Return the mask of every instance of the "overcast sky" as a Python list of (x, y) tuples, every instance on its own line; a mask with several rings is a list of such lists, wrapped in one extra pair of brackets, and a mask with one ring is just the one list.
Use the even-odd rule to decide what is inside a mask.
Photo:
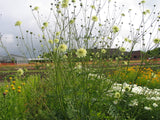
[[(21, 20), (23, 24), (22, 28), (23, 30), (36, 31), (37, 28), (34, 18), (33, 18), (31, 10), (29, 6), (32, 5), (34, 8), (34, 6), (38, 6), (40, 8), (41, 12), (48, 14), (50, 6), (50, 3), (54, 1), (52, 0), (0, 0), (0, 33), (4, 34), (2, 40), (7, 47), (10, 53), (19, 54), (19, 53), (16, 46), (16, 36), (20, 34), (18, 28), (14, 26), (15, 22), (19, 20), (20, 22)], [(118, 0), (116, 1), (120, 4), (125, 4), (128, 10), (130, 8), (135, 10), (139, 9), (137, 4), (142, 0)], [(157, 5), (158, 9), (160, 6), (160, 2), (158, 3), (159, 0), (146, 0), (146, 7), (148, 8), (152, 8), (154, 4)], [(0, 56), (5, 54), (4, 49), (3, 51), (0, 47)]]

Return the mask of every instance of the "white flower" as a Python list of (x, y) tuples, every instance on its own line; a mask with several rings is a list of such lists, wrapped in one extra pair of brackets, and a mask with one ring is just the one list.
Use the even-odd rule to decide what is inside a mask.
[(76, 69), (80, 69), (78, 70), (82, 69), (82, 67), (81, 63), (78, 63), (75, 68)]
[(152, 108), (147, 106), (145, 106), (144, 109), (149, 111), (153, 109)]
[(156, 76), (156, 74), (155, 73), (151, 73), (151, 75), (154, 79)]
[(130, 106), (138, 106), (138, 102), (137, 99), (134, 99), (134, 101), (133, 99), (129, 105)]
[(153, 102), (153, 107), (158, 107), (158, 104), (154, 103)]
[(114, 104), (116, 105), (118, 102), (118, 100), (113, 101)]

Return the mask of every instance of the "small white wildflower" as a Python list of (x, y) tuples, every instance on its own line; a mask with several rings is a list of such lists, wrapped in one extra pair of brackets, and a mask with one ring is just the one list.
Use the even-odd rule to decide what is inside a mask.
[(154, 103), (153, 102), (153, 107), (158, 107), (158, 104)]
[(155, 73), (151, 73), (151, 75), (154, 79), (156, 76), (156, 74)]
[(138, 106), (138, 101), (139, 100), (135, 99), (134, 100), (133, 99), (129, 105), (130, 106)]
[(78, 63), (75, 68), (76, 69), (81, 70), (82, 68), (82, 64), (80, 63)]
[(77, 69), (81, 69), (83, 67), (81, 65), (77, 65), (76, 67)]
[(114, 100), (113, 103), (116, 105), (118, 102), (118, 100)]
[(144, 109), (149, 111), (153, 109), (152, 108), (147, 106), (145, 106)]

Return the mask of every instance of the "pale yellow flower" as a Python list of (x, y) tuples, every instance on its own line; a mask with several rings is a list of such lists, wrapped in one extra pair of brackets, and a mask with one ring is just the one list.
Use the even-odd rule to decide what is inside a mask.
[(158, 44), (160, 41), (160, 39), (158, 38), (156, 38), (152, 41), (156, 44)]
[(21, 68), (17, 70), (18, 75), (20, 75), (20, 76), (24, 74), (24, 72)]
[(150, 10), (146, 10), (147, 13), (150, 13)]
[(77, 57), (81, 58), (79, 57), (85, 57), (87, 53), (86, 49), (81, 48), (79, 49), (78, 49), (76, 53)]
[(53, 40), (50, 39), (48, 42), (51, 44), (53, 44)]
[(34, 10), (36, 10), (36, 12), (39, 8), (37, 5), (35, 8), (34, 6)]
[(117, 98), (117, 99), (121, 97), (120, 93), (118, 92), (116, 92), (114, 97)]
[(74, 18), (73, 20), (71, 20), (70, 19), (69, 24), (73, 24), (75, 22)]
[(117, 33), (119, 30), (120, 29), (116, 26), (112, 26), (114, 27), (112, 28), (114, 33)]
[(22, 22), (21, 21), (17, 21), (15, 24), (15, 26), (20, 26)]
[(99, 21), (98, 20), (98, 17), (96, 16), (92, 16), (92, 20), (95, 22)]
[(125, 16), (124, 12), (123, 14), (122, 12), (121, 16)]
[(66, 3), (62, 3), (61, 7), (62, 5), (62, 8), (67, 8), (68, 6), (68, 4)]
[(46, 27), (48, 27), (48, 22), (44, 22), (43, 25)]
[(122, 47), (119, 49), (121, 52), (125, 52), (127, 50), (123, 47)]
[(90, 8), (95, 9), (95, 6), (93, 5), (90, 6), (92, 7)]
[(127, 38), (124, 39), (127, 43), (129, 39)]
[(54, 39), (54, 43), (59, 43), (59, 39), (55, 38), (57, 39)]
[(61, 52), (65, 52), (67, 48), (68, 47), (64, 44), (60, 44), (58, 48), (59, 51)]
[(66, 59), (69, 57), (66, 55), (64, 55), (63, 58)]
[(57, 51), (57, 47), (55, 47), (54, 50), (55, 53)]
[(72, 0), (73, 3), (77, 2), (75, 1), (77, 0)]
[(69, 0), (63, 0), (62, 3), (61, 7), (62, 5), (62, 8), (64, 8), (68, 7)]
[(106, 53), (106, 50), (104, 49), (101, 50), (102, 53)]
[(146, 2), (147, 1), (143, 0), (141, 2), (142, 4)]
[(61, 32), (56, 32), (56, 36), (59, 36)]

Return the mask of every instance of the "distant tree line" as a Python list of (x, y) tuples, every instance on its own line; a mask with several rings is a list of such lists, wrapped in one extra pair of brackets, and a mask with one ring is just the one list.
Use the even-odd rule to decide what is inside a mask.
[(156, 48), (152, 50), (148, 50), (147, 53), (148, 58), (160, 58), (160, 48)]

